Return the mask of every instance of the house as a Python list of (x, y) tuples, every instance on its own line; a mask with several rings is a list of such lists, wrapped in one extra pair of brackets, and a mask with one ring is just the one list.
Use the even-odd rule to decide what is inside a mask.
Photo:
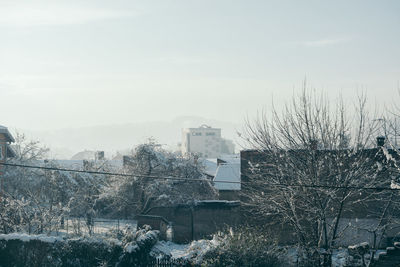
[[(7, 159), (8, 158), (15, 157), (15, 153), (10, 146), (10, 143), (12, 143), (16, 141), (6, 127), (0, 125), (0, 163), (5, 163)], [(0, 180), (1, 189), (0, 187), (1, 193), (1, 197), (3, 194), (3, 186), (2, 171), (4, 168), (4, 166), (0, 164)]]
[(234, 163), (223, 163), (218, 166), (216, 174), (213, 180), (215, 188), (219, 191), (219, 198), (222, 200), (239, 200), (239, 194), (241, 189), (240, 168), (240, 164)]
[(240, 154), (234, 154), (232, 155), (224, 155), (218, 158), (212, 159), (199, 159), (199, 163), (204, 167), (203, 172), (213, 183), (214, 187), (219, 191), (219, 200), (239, 200), (239, 195), (241, 188), (240, 161)]
[(241, 188), (240, 160), (239, 155), (227, 155), (217, 159), (217, 167), (213, 181), (214, 182), (214, 186), (219, 192), (219, 200), (239, 200), (240, 196), (239, 196)]
[(15, 157), (15, 153), (11, 147), (10, 146), (11, 143), (15, 142), (15, 140), (9, 131), (6, 127), (0, 125), (0, 162), (5, 162), (6, 159), (11, 157)]
[[(269, 152), (257, 150), (247, 150), (241, 151), (241, 172), (242, 190), (246, 191), (249, 185), (249, 192), (254, 193), (256, 189), (267, 201), (275, 192), (271, 185), (278, 185), (284, 188), (289, 188), (300, 184), (296, 177), (306, 177), (308, 171), (313, 170), (308, 166), (323, 166), (318, 168), (319, 178), (317, 186), (336, 186), (338, 195), (346, 189), (346, 184), (333, 182), (340, 175), (348, 172), (351, 181), (356, 180), (360, 183), (351, 183), (349, 187), (360, 186), (353, 189), (356, 193), (349, 196), (350, 203), (343, 212), (338, 227), (339, 231), (343, 237), (337, 245), (345, 246), (367, 241), (373, 244), (375, 240), (382, 240), (382, 246), (392, 238), (398, 235), (398, 225), (393, 218), (400, 218), (399, 208), (391, 207), (392, 211), (387, 228), (381, 227), (382, 219), (382, 213), (393, 193), (393, 203), (400, 201), (400, 195), (390, 189), (397, 188), (400, 183), (399, 168), (400, 156), (396, 150), (386, 148), (382, 137), (378, 137), (376, 147), (354, 151), (348, 149), (336, 150), (319, 149), (312, 147), (313, 153), (306, 149), (274, 151)], [(270, 215), (266, 222), (274, 226), (274, 232), (281, 235), (279, 238), (282, 243), (291, 243), (291, 231), (286, 224)], [(334, 219), (336, 202), (327, 211), (327, 220)], [(362, 190), (363, 187), (370, 188), (377, 187), (377, 197), (367, 198), (373, 193), (371, 189)], [(307, 181), (307, 190), (313, 186)], [(366, 182), (373, 181), (373, 185)], [(303, 211), (300, 207), (296, 211)], [(330, 209), (333, 213), (329, 214)]]

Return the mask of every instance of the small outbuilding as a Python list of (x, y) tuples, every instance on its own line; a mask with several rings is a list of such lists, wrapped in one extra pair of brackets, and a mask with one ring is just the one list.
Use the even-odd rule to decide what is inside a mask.
[(215, 188), (219, 191), (220, 199), (223, 200), (239, 200), (239, 195), (241, 188), (240, 165), (240, 163), (222, 163), (218, 166), (215, 177), (213, 180)]

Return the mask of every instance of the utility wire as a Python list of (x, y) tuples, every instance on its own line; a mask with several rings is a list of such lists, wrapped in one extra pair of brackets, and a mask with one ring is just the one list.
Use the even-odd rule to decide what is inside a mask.
[[(40, 169), (49, 170), (69, 172), (94, 174), (107, 175), (130, 177), (138, 177), (155, 179), (166, 180), (189, 181), (200, 181), (204, 182), (209, 180), (204, 179), (192, 178), (185, 177), (165, 176), (148, 175), (138, 174), (129, 174), (109, 172), (95, 171), (81, 170), (61, 168), (27, 165), (22, 164), (6, 163), (1, 163), (0, 161), (0, 165), (16, 167), (36, 169)], [(283, 183), (266, 183), (266, 185), (276, 186), (291, 187), (317, 188), (342, 189), (356, 189), (363, 190), (386, 191), (400, 191), (400, 188), (378, 187), (372, 187), (350, 186), (344, 186), (322, 185), (293, 184)], [(213, 181), (216, 183), (242, 184), (252, 184), (247, 182), (225, 181)]]
[(294, 184), (276, 183), (266, 183), (266, 185), (280, 186), (293, 187), (315, 188), (320, 188), (339, 189), (354, 189), (365, 190), (384, 191), (400, 191), (400, 188), (380, 187), (369, 187), (349, 186), (343, 186), (323, 185), (316, 185), (298, 184)]
[[(209, 181), (205, 179), (204, 179), (184, 177), (166, 176), (147, 175), (139, 174), (129, 174), (109, 172), (97, 171), (80, 170), (72, 169), (60, 168), (40, 166), (26, 165), (22, 164), (6, 163), (1, 163), (0, 161), (0, 165), (18, 167), (24, 168), (39, 169), (70, 172), (81, 173), (95, 174), (108, 175), (128, 177), (136, 177), (156, 179), (167, 180), (190, 181)], [(230, 181), (216, 181), (219, 183), (239, 183), (240, 185), (240, 182)]]

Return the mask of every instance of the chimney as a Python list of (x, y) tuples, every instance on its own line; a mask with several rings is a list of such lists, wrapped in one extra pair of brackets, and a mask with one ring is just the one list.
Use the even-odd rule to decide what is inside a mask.
[(104, 151), (97, 151), (95, 154), (95, 159), (96, 161), (103, 160), (104, 160), (104, 154), (105, 156)]
[(133, 159), (129, 156), (124, 155), (123, 158), (123, 167), (128, 167), (128, 166), (132, 165)]
[(196, 164), (198, 163), (199, 156), (198, 155), (194, 155), (193, 160), (195, 165)]
[(383, 147), (385, 143), (385, 137), (383, 136), (379, 136), (376, 138), (377, 142), (377, 147)]
[(87, 171), (88, 170), (90, 170), (92, 166), (91, 167), (91, 163), (87, 160), (83, 160), (83, 169)]
[(318, 148), (318, 141), (316, 140), (311, 140), (310, 142), (310, 146), (311, 150), (317, 150)]

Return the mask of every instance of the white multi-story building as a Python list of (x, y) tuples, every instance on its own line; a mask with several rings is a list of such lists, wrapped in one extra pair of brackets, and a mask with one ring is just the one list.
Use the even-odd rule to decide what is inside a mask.
[(194, 154), (206, 158), (215, 158), (219, 157), (223, 154), (234, 154), (234, 145), (232, 141), (223, 139), (221, 136), (221, 128), (213, 128), (207, 125), (203, 125), (198, 128), (187, 128), (182, 130), (182, 138), (181, 149), (182, 155), (187, 155)]

